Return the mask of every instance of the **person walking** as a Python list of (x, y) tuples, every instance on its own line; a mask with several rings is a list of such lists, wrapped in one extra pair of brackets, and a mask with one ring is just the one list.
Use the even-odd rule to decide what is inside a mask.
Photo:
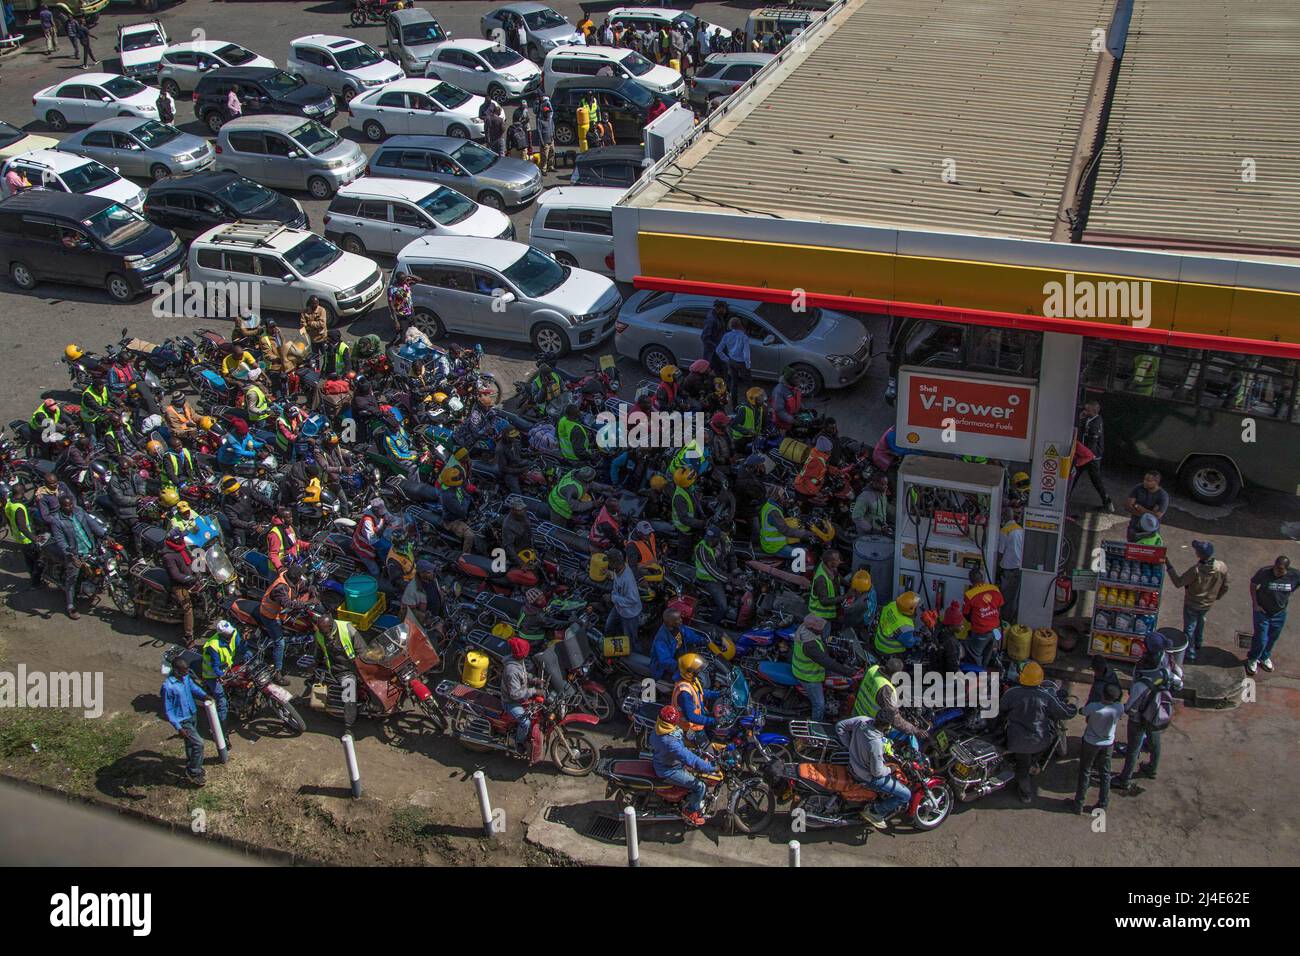
[(1109, 512), (1114, 512), (1114, 505), (1104, 486), (1101, 474), (1101, 465), (1104, 449), (1104, 422), (1101, 415), (1101, 406), (1097, 400), (1090, 400), (1084, 403), (1080, 416), (1078, 443), (1085, 447), (1091, 455), (1088, 461), (1079, 460), (1076, 464), (1075, 473), (1076, 482), (1083, 474), (1087, 474), (1102, 503), (1102, 507)]
[(237, 92), (233, 85), (228, 91), (226, 99), (226, 105), (227, 121), (234, 120), (242, 115), (242, 105)]
[(411, 320), (413, 313), (413, 303), (411, 287), (414, 277), (404, 273), (394, 275), (388, 290), (388, 300), (390, 312), (394, 323), (394, 337), (392, 341), (396, 344), (402, 340), (406, 326)]
[(1192, 541), (1197, 560), (1186, 572), (1179, 574), (1166, 556), (1165, 562), (1171, 584), (1185, 591), (1183, 607), (1183, 630), (1189, 641), (1184, 660), (1188, 663), (1194, 663), (1203, 645), (1206, 616), (1215, 603), (1227, 593), (1229, 587), (1228, 568), (1224, 562), (1214, 558), (1214, 545), (1207, 541)]
[(71, 58), (75, 60), (80, 56), (79, 41), (79, 33), (75, 17), (68, 17), (63, 25), (65, 33), (69, 41), (71, 49)]
[(38, 15), (46, 48), (45, 50), (47, 57), (57, 51), (57, 32), (53, 13), (44, 3), (39, 8)]
[(611, 577), (611, 599), (612, 607), (605, 623), (605, 634), (626, 634), (630, 647), (636, 648), (639, 643), (639, 618), (643, 609), (639, 585), (634, 571), (627, 563), (624, 552), (616, 548), (607, 552), (608, 564)]
[(90, 31), (83, 15), (77, 18), (77, 34), (82, 47), (82, 63), (83, 69), (91, 65), (98, 64), (98, 60), (95, 56), (92, 48), (91, 41), (96, 38)]
[(1260, 665), (1270, 673), (1274, 670), (1271, 653), (1285, 624), (1290, 595), (1300, 587), (1300, 573), (1293, 569), (1288, 556), (1278, 556), (1272, 566), (1260, 569), (1250, 580), (1250, 593), (1253, 616), (1254, 632), (1251, 646), (1245, 665), (1246, 672), (1252, 676)]
[(742, 319), (733, 315), (728, 322), (728, 330), (722, 337), (715, 350), (715, 364), (721, 364), (728, 387), (731, 405), (735, 408), (739, 400), (740, 392), (750, 380), (752, 367), (751, 344)]
[(194, 680), (189, 671), (188, 663), (181, 657), (172, 662), (170, 672), (164, 681), (160, 691), (165, 717), (185, 741), (186, 759), (186, 774), (188, 781), (199, 788), (205, 785), (205, 775), (203, 766), (204, 752), (204, 743), (197, 730), (195, 718), (197, 710), (195, 698), (207, 700), (208, 695)]
[(1081, 814), (1094, 770), (1098, 777), (1099, 794), (1098, 801), (1092, 809), (1106, 809), (1109, 801), (1111, 766), (1111, 757), (1119, 720), (1123, 715), (1122, 692), (1118, 684), (1101, 684), (1102, 699), (1085, 705), (1082, 712), (1087, 721), (1081, 740), (1077, 783), (1075, 795), (1070, 805), (1071, 812)]
[(175, 119), (175, 101), (164, 84), (160, 89), (156, 104), (159, 115), (159, 119), (162, 124), (167, 125), (172, 124)]
[[(323, 361), (330, 341), (328, 322), (328, 314), (317, 295), (310, 295), (307, 300), (304, 308), (300, 314), (300, 331), (309, 341), (312, 354)], [(338, 374), (345, 374), (345, 369)]]
[(541, 149), (541, 169), (543, 173), (555, 170), (555, 121), (553, 107), (549, 97), (542, 96), (536, 122), (537, 133)]
[(1122, 791), (1129, 791), (1139, 758), (1144, 751), (1150, 754), (1148, 762), (1136, 771), (1137, 775), (1150, 779), (1156, 779), (1161, 753), (1161, 735), (1168, 723), (1168, 711), (1164, 710), (1162, 704), (1172, 705), (1173, 677), (1165, 664), (1165, 644), (1159, 640), (1150, 640), (1143, 656), (1134, 667), (1133, 680), (1125, 710), (1128, 717), (1125, 762), (1120, 775), (1112, 785)]
[(488, 146), (499, 156), (506, 156), (506, 125), (503, 111), (498, 103), (492, 102), (485, 118), (485, 139)]

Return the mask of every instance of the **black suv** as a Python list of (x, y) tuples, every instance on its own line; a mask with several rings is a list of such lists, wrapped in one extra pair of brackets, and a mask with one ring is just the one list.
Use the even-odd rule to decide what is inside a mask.
[(557, 81), (551, 99), (555, 115), (555, 142), (558, 147), (573, 147), (577, 141), (576, 111), (582, 101), (592, 94), (596, 96), (602, 120), (613, 124), (616, 143), (640, 143), (650, 109), (658, 98), (667, 108), (677, 104), (681, 101), (671, 94), (653, 92), (628, 77), (567, 77)]
[(230, 67), (213, 69), (203, 75), (192, 96), (195, 115), (215, 134), (230, 116), (227, 107), (228, 93), (233, 87), (241, 103), (243, 114), (284, 114), (306, 117), (327, 126), (338, 112), (333, 93), (324, 86), (308, 83), (299, 76), (272, 67)]
[(573, 185), (606, 186), (628, 188), (638, 181), (647, 166), (645, 148), (640, 145), (616, 145), (589, 150), (576, 155), (572, 181)]
[(113, 300), (128, 302), (151, 288), (153, 284), (171, 277), (185, 267), (185, 250), (174, 233), (152, 224), (122, 204), (104, 198), (38, 188), (23, 191), (0, 202), (0, 264), (19, 288), (29, 292), (42, 280), (106, 288)]
[(153, 183), (147, 190), (144, 203), (144, 216), (157, 225), (174, 231), (183, 238), (190, 239), (221, 224), (240, 220), (254, 222), (273, 222), (301, 229), (309, 229), (309, 218), (298, 202), (232, 171), (206, 171), (188, 175), (172, 176)]

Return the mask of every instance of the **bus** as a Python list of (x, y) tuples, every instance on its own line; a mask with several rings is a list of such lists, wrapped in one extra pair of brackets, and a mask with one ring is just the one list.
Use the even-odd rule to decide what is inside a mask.
[[(1208, 505), (1227, 505), (1246, 485), (1288, 494), (1300, 494), (1300, 362), (1252, 355), (1147, 345), (1089, 337), (1084, 339), (1079, 401), (1099, 400), (1105, 424), (1105, 461), (1158, 469), (1176, 476), (1192, 499)], [(1038, 378), (1042, 333), (912, 318), (896, 318), (892, 323), (889, 349), (890, 375), (884, 399), (892, 405), (896, 398), (898, 368), (908, 366)]]

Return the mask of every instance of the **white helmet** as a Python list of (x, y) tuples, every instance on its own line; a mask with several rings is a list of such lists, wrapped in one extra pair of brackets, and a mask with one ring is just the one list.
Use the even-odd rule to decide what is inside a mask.
[(235, 632), (235, 628), (232, 623), (225, 619), (221, 619), (216, 623), (215, 628), (218, 634), (224, 637), (231, 637)]

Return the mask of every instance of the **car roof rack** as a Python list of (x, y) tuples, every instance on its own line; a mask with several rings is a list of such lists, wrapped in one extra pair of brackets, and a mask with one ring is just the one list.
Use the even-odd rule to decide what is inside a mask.
[(215, 243), (224, 243), (255, 246), (265, 246), (270, 244), (272, 240), (288, 229), (285, 225), (277, 223), (251, 223), (240, 220), (227, 225), (211, 237), (209, 241)]

